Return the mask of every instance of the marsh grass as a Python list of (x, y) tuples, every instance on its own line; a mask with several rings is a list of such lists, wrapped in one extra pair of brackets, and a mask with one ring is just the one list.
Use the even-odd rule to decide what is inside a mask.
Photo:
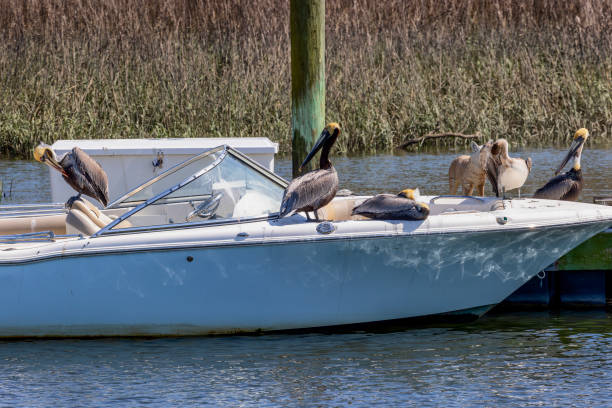
[[(281, 152), (290, 151), (290, 81), (288, 0), (239, 1), (169, 0), (3, 0), (0, 16), (0, 154), (29, 157), (31, 148), (40, 141), (51, 143), (57, 139), (98, 138), (256, 136), (266, 136), (280, 143)], [(589, 127), (593, 143), (612, 142), (612, 0), (526, 1), (497, 0), (327, 1), (326, 29), (327, 117), (340, 122), (345, 132), (337, 147), (343, 153), (390, 150), (406, 139), (432, 132), (482, 133), (485, 138), (507, 137), (514, 145), (566, 144), (570, 134), (579, 127)], [(464, 143), (447, 140), (438, 145)]]

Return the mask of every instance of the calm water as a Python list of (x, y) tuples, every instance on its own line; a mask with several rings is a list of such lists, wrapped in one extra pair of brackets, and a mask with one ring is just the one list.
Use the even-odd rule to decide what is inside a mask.
[[(354, 157), (332, 157), (331, 159), (339, 174), (341, 188), (347, 188), (356, 193), (369, 194), (384, 192), (398, 192), (403, 189), (419, 187), (421, 194), (448, 194), (448, 168), (452, 160), (460, 154), (468, 154), (465, 152), (443, 153), (408, 153), (393, 155)], [(612, 149), (584, 149), (581, 161), (585, 184), (581, 200), (591, 202), (594, 196), (612, 196)], [(532, 157), (533, 165), (529, 178), (521, 190), (521, 195), (531, 195), (551, 178), (554, 170), (565, 156), (566, 150), (549, 148), (512, 152), (511, 157)], [(289, 158), (282, 158), (276, 161), (276, 172), (288, 179), (291, 179), (291, 162)], [(485, 187), (485, 194), (493, 195), (488, 180)], [(516, 191), (510, 191), (508, 196), (516, 195)], [(572, 164), (568, 164), (564, 171), (568, 171)]]
[[(0, 406), (205, 406), (421, 406), (609, 406), (612, 393), (612, 314), (600, 311), (578, 313), (565, 311), (558, 315), (546, 313), (506, 314), (486, 317), (472, 324), (405, 328), (387, 332), (322, 335), (274, 335), (243, 337), (159, 339), (56, 340), (0, 342)], [(424, 153), (334, 159), (343, 187), (359, 193), (394, 192), (407, 187), (419, 187), (422, 193), (447, 193), (447, 168), (455, 153)], [(47, 168), (37, 163), (22, 161), (0, 161), (0, 178), (7, 194), (13, 179), (12, 193), (3, 202), (48, 202), (50, 198)], [(587, 149), (582, 159), (586, 182), (583, 201), (592, 201), (593, 196), (612, 195), (612, 150)], [(556, 148), (517, 153), (534, 159), (534, 169), (522, 193), (529, 195), (549, 178), (565, 152)], [(279, 158), (276, 167), (282, 176), (289, 179), (290, 165), (288, 158)]]
[(468, 325), (411, 329), (386, 333), (275, 335), (247, 337), (196, 338), (138, 340), (119, 339), (101, 340), (55, 340), (0, 343), (0, 405), (37, 407), (68, 406), (346, 406), (609, 406), (612, 375), (612, 318), (603, 312), (575, 313), (565, 312), (558, 316), (535, 313), (489, 317)]
[[(448, 194), (448, 168), (452, 159), (463, 152), (452, 153), (406, 153), (394, 155), (387, 155), (352, 157), (331, 157), (334, 165), (339, 173), (341, 188), (347, 188), (356, 193), (369, 194), (384, 192), (398, 192), (403, 189), (419, 187), (422, 194)], [(7, 195), (12, 184), (12, 193), (10, 197), (5, 197), (3, 203), (49, 202), (51, 198), (47, 166), (34, 161), (16, 161), (0, 160), (0, 178), (4, 183), (4, 190)], [(595, 149), (586, 147), (583, 153), (582, 164), (585, 183), (581, 201), (592, 202), (593, 196), (612, 196), (612, 149)], [(566, 150), (549, 148), (515, 152), (512, 156), (531, 157), (533, 161), (532, 172), (521, 191), (522, 195), (530, 195), (547, 182), (553, 175), (554, 169), (565, 156)], [(287, 179), (291, 179), (291, 160), (287, 157), (277, 157), (275, 161), (276, 172)], [(488, 195), (493, 194), (488, 182), (485, 190)], [(111, 192), (111, 200), (119, 195), (124, 192)], [(513, 191), (507, 195), (512, 195), (517, 192)]]

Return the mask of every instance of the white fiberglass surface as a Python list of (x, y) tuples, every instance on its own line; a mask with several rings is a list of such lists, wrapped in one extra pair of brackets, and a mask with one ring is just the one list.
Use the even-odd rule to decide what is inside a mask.
[(182, 166), (174, 171), (169, 171), (153, 183), (143, 188), (125, 199), (121, 201), (121, 206), (132, 205), (135, 203), (143, 202), (152, 198), (186, 179), (200, 170), (211, 165), (214, 161), (220, 157), (223, 151), (219, 151), (211, 153)]
[[(160, 198), (127, 218), (128, 223), (118, 224), (112, 230), (133, 226), (137, 227), (187, 223), (211, 220), (237, 219), (250, 217), (265, 216), (279, 211), (284, 187), (230, 154), (226, 154), (220, 162), (201, 175), (174, 191)], [(146, 200), (183, 181), (193, 174), (211, 164), (220, 157), (222, 152), (204, 157), (181, 169), (175, 173), (151, 185), (129, 198), (134, 201)]]

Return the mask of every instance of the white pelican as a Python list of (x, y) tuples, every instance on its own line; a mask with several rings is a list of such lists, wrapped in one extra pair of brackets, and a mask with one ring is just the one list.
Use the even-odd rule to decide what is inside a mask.
[(480, 146), (472, 140), (471, 144), (472, 152), (470, 155), (463, 155), (459, 156), (452, 161), (448, 171), (449, 181), (449, 192), (452, 196), (456, 194), (459, 186), (463, 186), (463, 194), (468, 196), (472, 195), (475, 187), (478, 195), (484, 196), (484, 189), (486, 178), (486, 168), (489, 158), (492, 145), (491, 140)]
[(505, 199), (505, 192), (514, 189), (519, 189), (519, 199), (520, 197), (520, 189), (525, 182), (530, 172), (532, 165), (531, 158), (524, 159), (518, 158), (511, 158), (508, 154), (508, 144), (507, 140), (502, 138), (497, 140), (492, 146), (490, 158), (487, 162), (487, 176), (497, 197), (501, 196)]

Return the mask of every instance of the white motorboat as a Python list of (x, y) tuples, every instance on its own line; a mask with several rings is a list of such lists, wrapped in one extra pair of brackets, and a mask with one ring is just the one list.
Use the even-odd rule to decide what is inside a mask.
[(0, 299), (0, 337), (79, 336), (193, 335), (300, 329), (375, 322), (443, 314), (479, 315), (505, 298), (542, 269), (585, 240), (612, 225), (612, 208), (600, 205), (535, 199), (501, 200), (494, 198), (444, 196), (420, 198), (430, 205), (430, 215), (425, 221), (376, 221), (350, 215), (352, 208), (368, 197), (337, 197), (318, 213), (324, 222), (307, 222), (302, 213), (279, 220), (278, 211), (286, 181), (228, 146), (220, 146), (175, 166), (109, 204), (103, 211), (78, 200), (68, 213), (52, 209), (3, 209), (0, 225)]

